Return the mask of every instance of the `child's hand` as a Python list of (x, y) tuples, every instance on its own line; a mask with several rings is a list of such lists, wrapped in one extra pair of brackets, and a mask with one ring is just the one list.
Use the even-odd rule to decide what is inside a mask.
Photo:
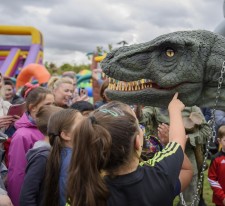
[(12, 124), (14, 119), (13, 116), (9, 115), (5, 116), (0, 117), (0, 128), (8, 127), (11, 123)]
[(171, 111), (177, 110), (182, 111), (184, 111), (182, 110), (186, 107), (185, 106), (178, 98), (178, 92), (176, 92), (173, 98), (169, 104), (168, 106), (168, 110)]
[(164, 145), (164, 146), (168, 144), (169, 140), (169, 126), (167, 124), (163, 123), (161, 124), (159, 124), (158, 127), (158, 136), (162, 145)]
[(7, 196), (9, 195), (0, 195), (0, 205), (3, 206), (13, 206), (13, 205), (9, 197)]
[(13, 120), (14, 122), (18, 120), (19, 118), (20, 120), (20, 116), (16, 115), (13, 115), (14, 120), (13, 118)]

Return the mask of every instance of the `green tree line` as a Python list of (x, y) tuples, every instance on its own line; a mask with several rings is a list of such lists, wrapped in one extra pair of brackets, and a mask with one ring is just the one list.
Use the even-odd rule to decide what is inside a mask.
[[(46, 62), (45, 63), (45, 67), (47, 68), (51, 75), (60, 75), (64, 72), (69, 71), (73, 71), (77, 73), (78, 73), (82, 70), (90, 70), (90, 64), (86, 64), (78, 65), (76, 64), (72, 65), (68, 63), (66, 63), (58, 67), (57, 67), (55, 63), (51, 62), (52, 63)], [(105, 49), (101, 46), (97, 46), (95, 52), (90, 52), (91, 56), (92, 55), (95, 53), (97, 53), (99, 55), (103, 55), (105, 53), (111, 52), (113, 48), (112, 44), (108, 44), (108, 48), (106, 49)], [(116, 43), (123, 46), (129, 43), (127, 43), (127, 42), (123, 40), (123, 41)], [(89, 60), (91, 58), (89, 54), (88, 56)]]
[(64, 72), (69, 71), (73, 71), (77, 73), (78, 73), (82, 70), (90, 70), (90, 66), (89, 64), (85, 65), (84, 64), (80, 65), (73, 65), (66, 63), (58, 67), (55, 65), (57, 64), (45, 62), (45, 67), (47, 68), (51, 75), (57, 74), (55, 75), (60, 75)]

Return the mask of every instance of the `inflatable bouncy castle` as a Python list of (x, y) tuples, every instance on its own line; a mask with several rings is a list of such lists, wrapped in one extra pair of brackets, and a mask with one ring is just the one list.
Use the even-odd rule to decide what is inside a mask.
[[(25, 37), (30, 40), (31, 38), (31, 42), (26, 45), (18, 45), (14, 44), (0, 45), (0, 71), (4, 77), (17, 77), (18, 75), (17, 82), (17, 88), (24, 85), (24, 84), (32, 79), (32, 78), (37, 79), (40, 84), (47, 82), (50, 77), (50, 75), (46, 68), (42, 66), (43, 56), (43, 39), (42, 35), (40, 31), (33, 27), (25, 26), (0, 26), (0, 35), (4, 36), (9, 39), (13, 37), (18, 38), (16, 39), (22, 38), (21, 39)], [(10, 42), (15, 42), (12, 38)]]
[(35, 63), (42, 64), (43, 54), (43, 40), (41, 32), (36, 29), (32, 27), (20, 26), (0, 26), (0, 35), (4, 35), (7, 37), (15, 36), (18, 38), (22, 36), (26, 36), (31, 37), (31, 43), (28, 45), (13, 45), (15, 44), (7, 45), (0, 45), (0, 70), (3, 75), (11, 77), (16, 75), (19, 73), (19, 69), (24, 67), (28, 65), (28, 64)]

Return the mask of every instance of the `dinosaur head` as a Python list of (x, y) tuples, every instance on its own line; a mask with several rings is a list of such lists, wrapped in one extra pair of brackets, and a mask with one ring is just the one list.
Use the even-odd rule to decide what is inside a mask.
[[(109, 85), (107, 91), (107, 95), (110, 99), (119, 100), (131, 104), (140, 104), (161, 107), (167, 106), (175, 92), (179, 92), (179, 97), (184, 103), (187, 106), (197, 105), (202, 106), (210, 106), (211, 104), (203, 103), (206, 98), (205, 94), (207, 93), (206, 88), (217, 87), (217, 76), (221, 69), (222, 62), (224, 60), (224, 54), (218, 49), (214, 49), (216, 41), (225, 46), (224, 39), (220, 36), (208, 31), (197, 30), (199, 31), (181, 31), (163, 35), (156, 38), (149, 42), (145, 43), (122, 47), (115, 50), (108, 54), (101, 64), (103, 71), (109, 78)], [(217, 55), (214, 50), (220, 51)]]

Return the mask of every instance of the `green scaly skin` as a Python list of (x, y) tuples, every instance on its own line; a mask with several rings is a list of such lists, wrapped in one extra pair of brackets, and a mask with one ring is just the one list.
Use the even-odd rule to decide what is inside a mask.
[[(129, 104), (140, 104), (148, 106), (166, 107), (172, 98), (175, 92), (179, 92), (179, 97), (186, 106), (191, 106), (196, 105), (200, 107), (205, 107), (214, 108), (215, 100), (217, 92), (218, 82), (221, 72), (223, 61), (225, 61), (225, 38), (212, 32), (203, 30), (198, 30), (194, 31), (180, 31), (163, 35), (156, 38), (146, 43), (132, 45), (118, 48), (107, 55), (101, 64), (103, 71), (110, 79), (110, 85), (106, 92), (107, 96), (111, 99), (115, 100), (119, 100)], [(218, 109), (225, 110), (225, 74), (221, 90), (221, 94), (218, 103)], [(152, 87), (142, 88), (140, 82), (136, 82), (141, 79), (145, 79), (153, 81)], [(132, 82), (129, 90), (129, 84), (125, 82)], [(123, 84), (125, 89), (121, 89)], [(124, 81), (122, 83), (116, 80)], [(117, 83), (118, 87), (116, 88)]]

